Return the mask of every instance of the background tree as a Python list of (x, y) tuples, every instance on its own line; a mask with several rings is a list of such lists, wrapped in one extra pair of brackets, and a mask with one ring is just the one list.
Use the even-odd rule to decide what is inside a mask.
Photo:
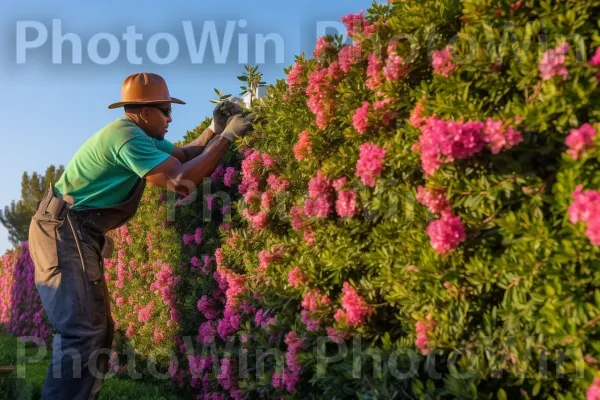
[(64, 168), (61, 164), (58, 168), (52, 165), (48, 167), (43, 175), (33, 172), (30, 176), (27, 172), (23, 172), (21, 188), (21, 199), (17, 201), (13, 200), (9, 206), (5, 206), (4, 211), (0, 211), (0, 221), (4, 227), (8, 230), (9, 236), (9, 240), (14, 247), (18, 246), (28, 238), (28, 229), (31, 218), (35, 212), (37, 202), (42, 198), (50, 183), (55, 183), (62, 175)]

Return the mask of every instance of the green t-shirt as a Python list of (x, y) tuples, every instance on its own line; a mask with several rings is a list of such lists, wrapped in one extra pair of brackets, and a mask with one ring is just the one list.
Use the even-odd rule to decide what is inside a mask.
[(67, 194), (73, 197), (75, 202), (73, 209), (97, 208), (116, 205), (123, 202), (139, 178), (143, 178), (148, 172), (167, 159), (174, 150), (174, 145), (166, 140), (158, 140), (150, 137), (132, 121), (123, 117), (110, 123), (87, 140), (77, 152), (65, 169), (64, 173), (55, 185), (55, 195)]

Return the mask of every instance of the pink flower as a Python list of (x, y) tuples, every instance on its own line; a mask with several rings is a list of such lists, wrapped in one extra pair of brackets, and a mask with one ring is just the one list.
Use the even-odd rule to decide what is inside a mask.
[(182, 238), (183, 241), (186, 246), (192, 246), (194, 243), (194, 235), (192, 234), (184, 234)]
[(301, 83), (301, 79), (304, 69), (303, 65), (297, 62), (294, 66), (290, 71), (287, 77), (288, 88), (290, 93), (293, 91), (294, 87), (299, 86)]
[(584, 123), (579, 129), (573, 129), (570, 131), (570, 135), (566, 138), (565, 143), (569, 148), (567, 152), (574, 160), (578, 160), (583, 154), (587, 150), (593, 147), (593, 140), (596, 134), (596, 130), (588, 123)]
[(331, 82), (328, 69), (318, 70), (311, 73), (306, 90), (306, 95), (308, 96), (307, 105), (316, 117), (316, 124), (319, 129), (325, 129), (328, 125), (334, 114), (334, 103), (332, 97), (335, 92), (335, 87)]
[(493, 154), (497, 154), (502, 150), (506, 150), (511, 148), (522, 142), (523, 138), (521, 132), (514, 130), (511, 126), (505, 129), (502, 121), (495, 121), (490, 118), (486, 121), (483, 133), (483, 138), (490, 148), (490, 149)]
[(356, 200), (357, 196), (353, 190), (343, 190), (337, 192), (338, 195), (336, 203), (336, 211), (340, 217), (352, 217), (358, 213), (358, 209)]
[(215, 308), (217, 304), (211, 299), (207, 297), (209, 296), (203, 295), (199, 300), (197, 304), (198, 310), (203, 313), (204, 317), (209, 320), (217, 319), (218, 312)]
[(600, 379), (599, 377), (595, 377), (593, 382), (588, 389), (586, 395), (586, 399), (589, 400), (600, 400)]
[(336, 330), (335, 328), (331, 327), (327, 327), (326, 329), (328, 337), (335, 343), (339, 344), (344, 342), (348, 337), (344, 334)]
[(426, 123), (426, 119), (423, 115), (423, 113), (425, 108), (423, 103), (422, 102), (418, 102), (410, 116), (409, 121), (411, 125), (417, 128), (419, 128)]
[(383, 168), (383, 163), (386, 153), (387, 152), (375, 144), (371, 143), (366, 143), (360, 146), (360, 154), (359, 159), (356, 165), (356, 175), (361, 178), (362, 182), (367, 186), (371, 187), (375, 187), (375, 179), (380, 175)]
[(332, 81), (337, 81), (343, 78), (344, 76), (344, 72), (339, 62), (339, 61), (336, 60), (331, 63), (327, 69), (327, 74), (328, 78)]
[(444, 213), (441, 218), (430, 223), (426, 231), (430, 238), (430, 242), (433, 248), (440, 254), (445, 255), (450, 250), (456, 247), (466, 239), (466, 235), (460, 217), (452, 215), (448, 213)]
[(344, 293), (341, 300), (343, 309), (339, 309), (334, 316), (335, 320), (338, 321), (344, 320), (347, 325), (355, 327), (363, 325), (366, 321), (375, 311), (362, 297), (358, 295), (354, 288), (347, 282), (344, 282), (342, 292)]
[(211, 175), (211, 181), (216, 183), (217, 182), (222, 178), (225, 172), (225, 169), (223, 165), (218, 165), (217, 167)]
[(433, 329), (436, 325), (435, 320), (434, 322), (432, 318), (429, 314), (425, 321), (420, 321), (416, 322), (415, 326), (415, 330), (417, 334), (415, 342), (415, 346), (420, 350), (423, 355), (426, 355), (430, 353), (430, 349), (427, 347), (428, 343), (428, 335)]
[(373, 91), (375, 91), (379, 89), (383, 81), (382, 73), (382, 64), (380, 60), (375, 53), (371, 53), (368, 58), (368, 65), (366, 73), (367, 75), (366, 87)]
[(348, 73), (353, 65), (357, 63), (361, 59), (362, 55), (362, 50), (359, 44), (355, 44), (344, 46), (340, 51), (338, 57), (339, 64), (342, 72)]
[(418, 186), (418, 190), (417, 199), (420, 203), (427, 207), (433, 213), (440, 213), (451, 212), (451, 208), (450, 204), (445, 195), (442, 191), (436, 191), (422, 187), (423, 186)]
[(313, 230), (309, 227), (304, 230), (303, 235), (303, 239), (305, 242), (309, 247), (315, 245), (316, 235)]
[(366, 101), (362, 102), (362, 106), (357, 109), (356, 110), (352, 118), (355, 129), (361, 134), (365, 133), (368, 126), (368, 115), (370, 103)]
[(234, 181), (235, 176), (236, 172), (235, 168), (231, 167), (228, 167), (225, 172), (224, 178), (223, 181), (225, 186), (227, 187), (231, 187)]
[(592, 245), (600, 245), (600, 194), (598, 191), (592, 190), (583, 191), (583, 185), (578, 185), (575, 191), (572, 195), (573, 201), (568, 210), (569, 216), (569, 220), (574, 224), (580, 221), (584, 222), (586, 225), (586, 235)]
[(302, 271), (299, 267), (297, 267), (289, 271), (288, 276), (288, 283), (295, 288), (299, 288), (300, 286), (304, 285), (306, 281), (308, 278)]
[(320, 55), (330, 47), (330, 46), (325, 37), (323, 36), (318, 38), (316, 44), (315, 48), (313, 52), (314, 59), (318, 59)]
[(282, 178), (278, 177), (274, 174), (269, 174), (268, 179), (267, 177), (267, 182), (271, 188), (276, 193), (280, 193), (286, 191), (289, 186), (289, 182), (286, 180)]
[(308, 186), (308, 190), (310, 198), (316, 198), (320, 196), (324, 192), (328, 191), (331, 183), (327, 177), (323, 174), (321, 170), (317, 170), (317, 175), (310, 180)]
[(456, 66), (452, 60), (451, 46), (446, 46), (443, 50), (434, 52), (432, 58), (432, 66), (435, 73), (442, 76), (447, 77), (455, 70)]
[(345, 24), (346, 26), (348, 36), (352, 37), (357, 33), (362, 32), (365, 28), (370, 26), (369, 21), (362, 15), (364, 11), (362, 9), (359, 14), (354, 14), (351, 13), (341, 18), (341, 22)]
[(138, 321), (141, 323), (146, 323), (150, 321), (152, 315), (152, 311), (154, 307), (154, 303), (152, 302), (145, 307), (140, 310), (138, 314)]
[(597, 67), (600, 66), (600, 47), (598, 47), (593, 57), (590, 59), (589, 64), (591, 66)]
[(563, 43), (555, 49), (546, 50), (538, 66), (541, 78), (544, 80), (548, 80), (557, 75), (561, 76), (564, 80), (568, 80), (569, 74), (565, 66), (565, 55), (568, 51), (569, 47), (568, 43)]
[(268, 190), (261, 195), (261, 206), (264, 210), (268, 211), (271, 209), (273, 198), (273, 192), (269, 190)]
[(300, 161), (308, 157), (312, 152), (311, 148), (312, 144), (309, 135), (308, 131), (304, 131), (299, 134), (299, 139), (297, 143), (293, 146), (293, 150), (295, 155), (296, 160)]
[(397, 46), (397, 42), (393, 41), (388, 47), (388, 56), (385, 67), (383, 69), (383, 73), (385, 77), (388, 81), (392, 81), (397, 80), (401, 78), (408, 73), (409, 66), (400, 55), (394, 54)]
[(252, 215), (248, 209), (244, 209), (242, 213), (245, 218), (249, 221), (253, 230), (261, 230), (265, 228), (267, 224), (267, 220), (268, 216), (266, 212), (262, 210)]
[(212, 196), (207, 196), (205, 197), (207, 208), (210, 212), (211, 211), (215, 208), (216, 204), (216, 197)]

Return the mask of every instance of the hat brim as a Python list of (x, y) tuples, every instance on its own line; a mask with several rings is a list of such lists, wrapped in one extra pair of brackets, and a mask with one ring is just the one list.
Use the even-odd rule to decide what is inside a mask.
[(122, 107), (129, 104), (152, 104), (168, 102), (172, 103), (181, 104), (186, 104), (185, 102), (179, 99), (170, 96), (170, 100), (160, 100), (138, 101), (124, 101), (113, 103), (108, 106), (109, 109), (113, 109), (117, 108)]

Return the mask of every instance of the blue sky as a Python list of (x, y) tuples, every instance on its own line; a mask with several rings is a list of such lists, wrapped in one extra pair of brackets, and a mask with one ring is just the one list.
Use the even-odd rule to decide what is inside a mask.
[[(96, 3), (67, 0), (59, 2), (23, 0), (4, 4), (0, 19), (0, 88), (0, 117), (4, 123), (0, 162), (2, 177), (0, 207), (20, 198), (20, 183), (23, 172), (43, 172), (49, 164), (66, 165), (83, 142), (106, 124), (122, 115), (122, 109), (108, 110), (106, 105), (119, 100), (122, 80), (129, 74), (142, 71), (159, 73), (167, 80), (171, 95), (186, 101), (188, 105), (174, 105), (173, 122), (166, 137), (175, 142), (211, 114), (215, 88), (237, 95), (240, 90), (236, 76), (243, 72), (245, 63), (258, 66), (268, 84), (285, 76), (283, 69), (294, 63), (294, 57), (302, 52), (311, 54), (320, 28), (331, 25), (347, 14), (369, 9), (371, 0), (320, 1), (308, 0), (290, 2), (263, 0), (255, 2), (229, 1), (105, 1)], [(11, 247), (5, 229), (0, 225), (0, 253)], [(204, 54), (189, 46), (200, 46), (202, 34), (209, 39)], [(278, 39), (261, 46), (258, 40), (262, 37)], [(265, 48), (263, 62), (257, 57), (257, 49)], [(210, 48), (213, 42), (220, 46), (214, 54)], [(151, 36), (157, 39), (153, 48)]]

